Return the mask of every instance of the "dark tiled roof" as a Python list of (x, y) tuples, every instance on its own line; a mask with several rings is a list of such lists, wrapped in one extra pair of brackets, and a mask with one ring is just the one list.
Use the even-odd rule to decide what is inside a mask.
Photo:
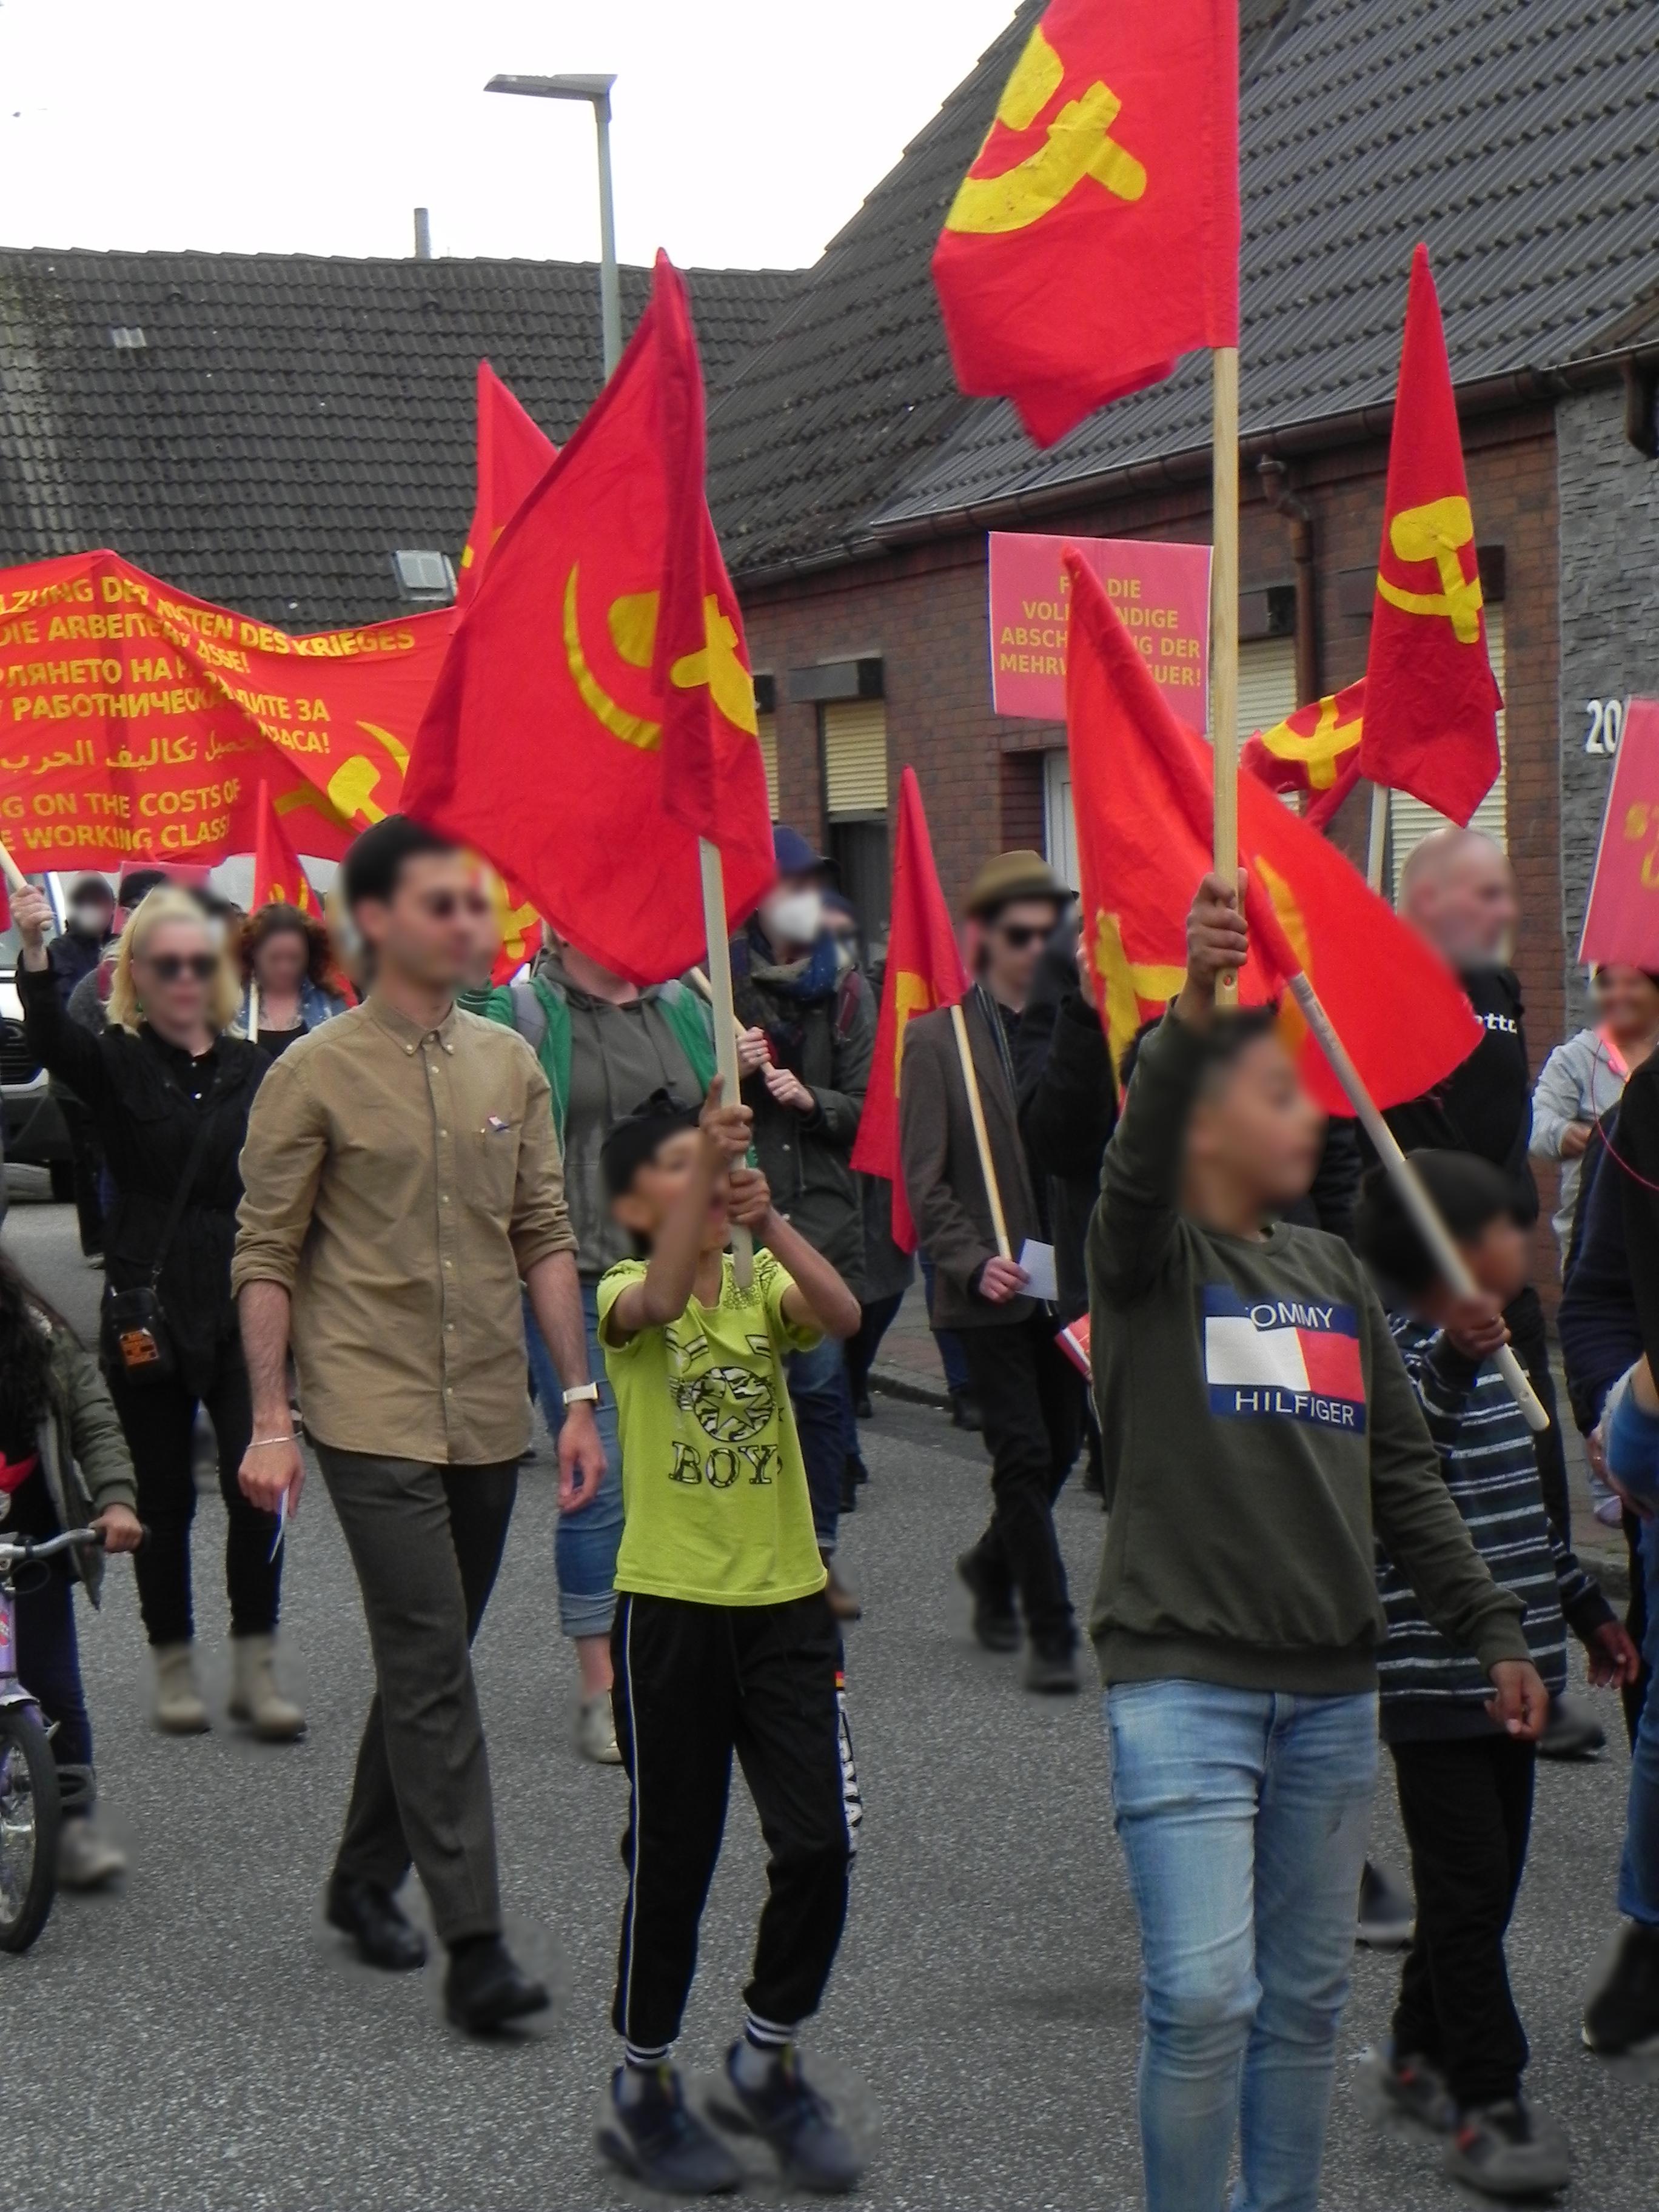
[[(589, 264), (34, 251), (0, 252), (0, 565), (106, 543), (176, 585), (295, 629), (370, 619), (398, 611), (391, 556), (398, 548), (459, 551), (471, 516), (474, 487), (474, 369), (486, 355), (551, 437), (568, 437), (600, 382), (597, 268)], [(692, 270), (688, 273), (708, 384), (716, 392), (800, 282), (793, 272)], [(622, 270), (624, 322), (630, 328), (647, 296), (648, 272)], [(143, 347), (117, 345), (115, 332), (143, 332)]]
[[(1568, 365), (1632, 337), (1659, 286), (1659, 3), (1645, 0), (1294, 0), (1282, 9), (1246, 6), (1241, 123), (1244, 192), (1243, 424), (1245, 434), (1334, 416), (1391, 400), (1410, 252), (1419, 236), (1431, 245), (1458, 382)], [(893, 306), (878, 287), (838, 324), (839, 392), (820, 374), (802, 392), (775, 375), (765, 404), (775, 415), (808, 410), (783, 470), (735, 469), (722, 436), (713, 486), (733, 564), (752, 568), (836, 550), (979, 503), (1039, 493), (1208, 443), (1208, 365), (1193, 361), (1167, 384), (1098, 414), (1048, 454), (1038, 454), (1002, 404), (935, 400), (922, 437), (871, 406), (878, 386), (863, 370), (882, 355)], [(904, 170), (924, 146), (941, 196), (967, 166), (994, 101), (1000, 75), (989, 56), (836, 244), (843, 253), (879, 208), (894, 211), (862, 261), (902, 292), (921, 284), (943, 204), (903, 185)], [(833, 483), (851, 416), (862, 447), (878, 453), (884, 428), (902, 440), (902, 462), (875, 496), (819, 513), (801, 494), (815, 460)], [(929, 356), (915, 299), (908, 300), (914, 389), (932, 393), (949, 377), (928, 293)], [(776, 339), (738, 379), (718, 410), (721, 428), (755, 413), (749, 396), (778, 353)], [(810, 324), (835, 247), (789, 317)], [(1033, 11), (1027, 8), (994, 52), (1006, 66)]]

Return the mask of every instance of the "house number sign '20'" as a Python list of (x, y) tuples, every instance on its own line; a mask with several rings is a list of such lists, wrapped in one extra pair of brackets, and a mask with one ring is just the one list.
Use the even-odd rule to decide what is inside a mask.
[(1587, 756), (1610, 757), (1616, 754), (1625, 720), (1626, 702), (1615, 699), (1591, 698), (1583, 702), (1588, 721), (1584, 746)]

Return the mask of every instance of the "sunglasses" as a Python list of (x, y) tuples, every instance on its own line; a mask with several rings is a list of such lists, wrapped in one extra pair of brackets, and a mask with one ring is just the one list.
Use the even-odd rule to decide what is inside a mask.
[(1048, 926), (1038, 925), (999, 924), (998, 933), (1011, 949), (1018, 951), (1028, 948), (1032, 945), (1044, 941), (1050, 933)]
[(165, 982), (177, 982), (186, 975), (199, 982), (205, 983), (213, 978), (221, 965), (218, 955), (204, 952), (191, 955), (166, 954), (144, 956), (144, 963), (159, 980)]
[(454, 892), (434, 890), (423, 895), (421, 902), (423, 910), (434, 921), (452, 920), (459, 912), (474, 918), (480, 918), (490, 913), (492, 905), (488, 898), (478, 893), (459, 894)]

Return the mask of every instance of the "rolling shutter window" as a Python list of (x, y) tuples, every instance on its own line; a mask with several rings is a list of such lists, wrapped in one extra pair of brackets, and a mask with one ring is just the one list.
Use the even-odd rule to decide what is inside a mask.
[(884, 702), (874, 700), (831, 702), (820, 708), (826, 810), (830, 820), (885, 815), (888, 803), (887, 748)]
[(764, 769), (769, 814), (775, 823), (778, 820), (780, 812), (779, 798), (776, 723), (775, 714), (762, 713), (757, 717), (757, 738)]
[(1272, 728), (1291, 714), (1297, 705), (1295, 640), (1291, 635), (1251, 641), (1240, 647), (1239, 659), (1237, 731), (1241, 747), (1255, 732)]
[[(1397, 791), (1390, 793), (1390, 836), (1393, 886), (1397, 899), (1401, 870), (1409, 854), (1425, 836), (1446, 824), (1446, 817), (1406, 793)], [(1506, 849), (1506, 717), (1501, 711), (1497, 720), (1500, 765), (1496, 781), (1474, 813), (1470, 826), (1489, 836), (1501, 848)], [(1485, 608), (1489, 659), (1500, 690), (1505, 686), (1505, 608), (1500, 604)]]

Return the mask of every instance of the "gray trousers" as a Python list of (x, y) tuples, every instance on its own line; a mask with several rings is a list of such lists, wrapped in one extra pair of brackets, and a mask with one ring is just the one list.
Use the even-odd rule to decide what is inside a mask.
[(501, 1930), (491, 1790), (470, 1652), (499, 1569), (516, 1492), (516, 1463), (454, 1467), (344, 1451), (318, 1443), (317, 1455), (349, 1550), (363, 1601), (378, 1683), (362, 1741), (336, 1873), (397, 1891), (414, 1863), (430, 1900), (436, 1932), (445, 1943)]

